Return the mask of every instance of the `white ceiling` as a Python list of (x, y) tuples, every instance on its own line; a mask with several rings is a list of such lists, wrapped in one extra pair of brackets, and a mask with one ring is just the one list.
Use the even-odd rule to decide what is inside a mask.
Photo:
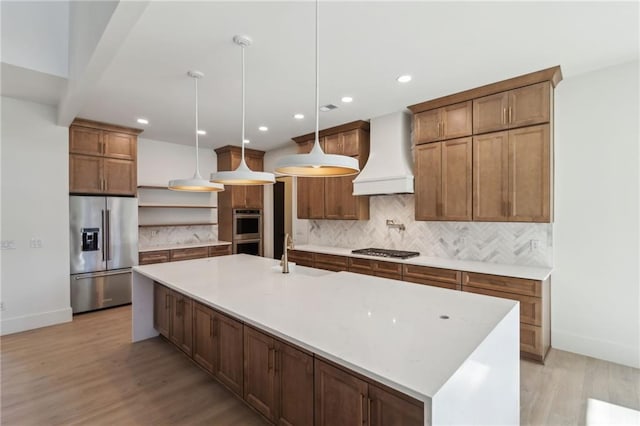
[[(337, 104), (340, 108), (320, 115), (321, 128), (400, 110), (408, 105), (556, 65), (561, 65), (565, 78), (610, 65), (638, 59), (638, 3), (478, 2), (320, 2), (320, 102)], [(148, 118), (150, 123), (141, 137), (189, 145), (193, 143), (193, 81), (185, 75), (190, 68), (205, 72), (205, 78), (200, 81), (200, 127), (209, 131), (200, 141), (203, 146), (217, 147), (240, 142), (240, 48), (231, 42), (235, 34), (248, 34), (255, 42), (247, 50), (247, 135), (253, 148), (267, 150), (289, 143), (291, 137), (314, 131), (314, 2), (151, 2), (96, 86), (89, 90), (88, 98), (79, 115), (85, 118), (137, 127), (136, 117)], [(413, 81), (402, 86), (394, 79), (405, 72), (413, 76)], [(353, 104), (341, 104), (341, 96), (353, 96)], [(307, 117), (299, 122), (291, 117), (300, 111)], [(258, 125), (269, 126), (269, 132), (258, 132)]]

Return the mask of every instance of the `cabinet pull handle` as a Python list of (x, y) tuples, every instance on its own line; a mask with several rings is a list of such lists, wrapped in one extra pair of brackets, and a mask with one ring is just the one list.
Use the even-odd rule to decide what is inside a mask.
[(367, 398), (367, 424), (371, 425), (371, 408), (372, 402), (371, 398)]
[(274, 372), (277, 373), (278, 373), (279, 369), (279, 365), (281, 354), (279, 353), (281, 352), (276, 349), (274, 349)]
[(506, 115), (507, 109), (506, 107), (502, 109), (502, 123), (503, 125), (506, 124)]
[(367, 420), (368, 420), (366, 415), (367, 413), (365, 410), (365, 399), (367, 399), (367, 397), (363, 394), (361, 394), (361, 399), (360, 404), (361, 402), (361, 408), (362, 424), (365, 425), (367, 424)]
[(443, 137), (445, 136), (446, 122), (442, 122), (442, 132), (441, 136)]
[(508, 120), (511, 125), (512, 122), (512, 107), (509, 107), (508, 112)]
[(214, 328), (213, 320), (213, 316), (210, 316), (210, 337), (213, 337), (213, 326)]

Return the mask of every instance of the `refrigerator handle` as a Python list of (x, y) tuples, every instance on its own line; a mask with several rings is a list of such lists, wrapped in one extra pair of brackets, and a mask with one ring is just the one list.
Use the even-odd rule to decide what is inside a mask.
[(101, 209), (101, 217), (102, 225), (101, 229), (102, 235), (102, 245), (101, 249), (102, 255), (102, 261), (105, 261), (105, 240), (106, 242), (105, 236), (106, 232), (104, 231), (106, 230), (105, 225), (105, 211)]
[(106, 230), (107, 228), (106, 236), (107, 242), (106, 246), (106, 250), (107, 260), (112, 260), (111, 257), (111, 252), (110, 247), (111, 243), (110, 238), (111, 240), (110, 227), (110, 209), (107, 209), (106, 218)]

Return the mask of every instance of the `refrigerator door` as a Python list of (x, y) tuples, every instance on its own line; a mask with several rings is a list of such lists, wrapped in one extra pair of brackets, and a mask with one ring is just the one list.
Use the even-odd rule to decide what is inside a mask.
[(131, 269), (123, 269), (125, 270), (100, 272), (87, 274), (72, 275), (70, 284), (71, 292), (71, 301), (72, 311), (74, 314), (109, 307), (131, 303)]
[(106, 224), (108, 237), (106, 247), (107, 268), (110, 270), (115, 269), (128, 268), (137, 265), (138, 261), (138, 202), (137, 198), (118, 197), (107, 197)]
[(105, 270), (107, 266), (106, 259), (106, 254), (104, 250), (106, 236), (104, 232), (105, 227), (106, 213), (105, 197), (77, 196), (69, 196), (70, 232), (70, 266), (71, 274), (84, 273)]

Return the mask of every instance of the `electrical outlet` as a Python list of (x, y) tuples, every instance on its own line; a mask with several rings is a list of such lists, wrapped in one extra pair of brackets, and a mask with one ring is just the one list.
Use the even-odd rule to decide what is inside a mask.
[(539, 248), (539, 240), (532, 239), (531, 241), (530, 239), (530, 250), (533, 251), (537, 251)]
[(1, 249), (4, 250), (11, 250), (16, 249), (16, 245), (14, 240), (2, 240), (1, 243)]

